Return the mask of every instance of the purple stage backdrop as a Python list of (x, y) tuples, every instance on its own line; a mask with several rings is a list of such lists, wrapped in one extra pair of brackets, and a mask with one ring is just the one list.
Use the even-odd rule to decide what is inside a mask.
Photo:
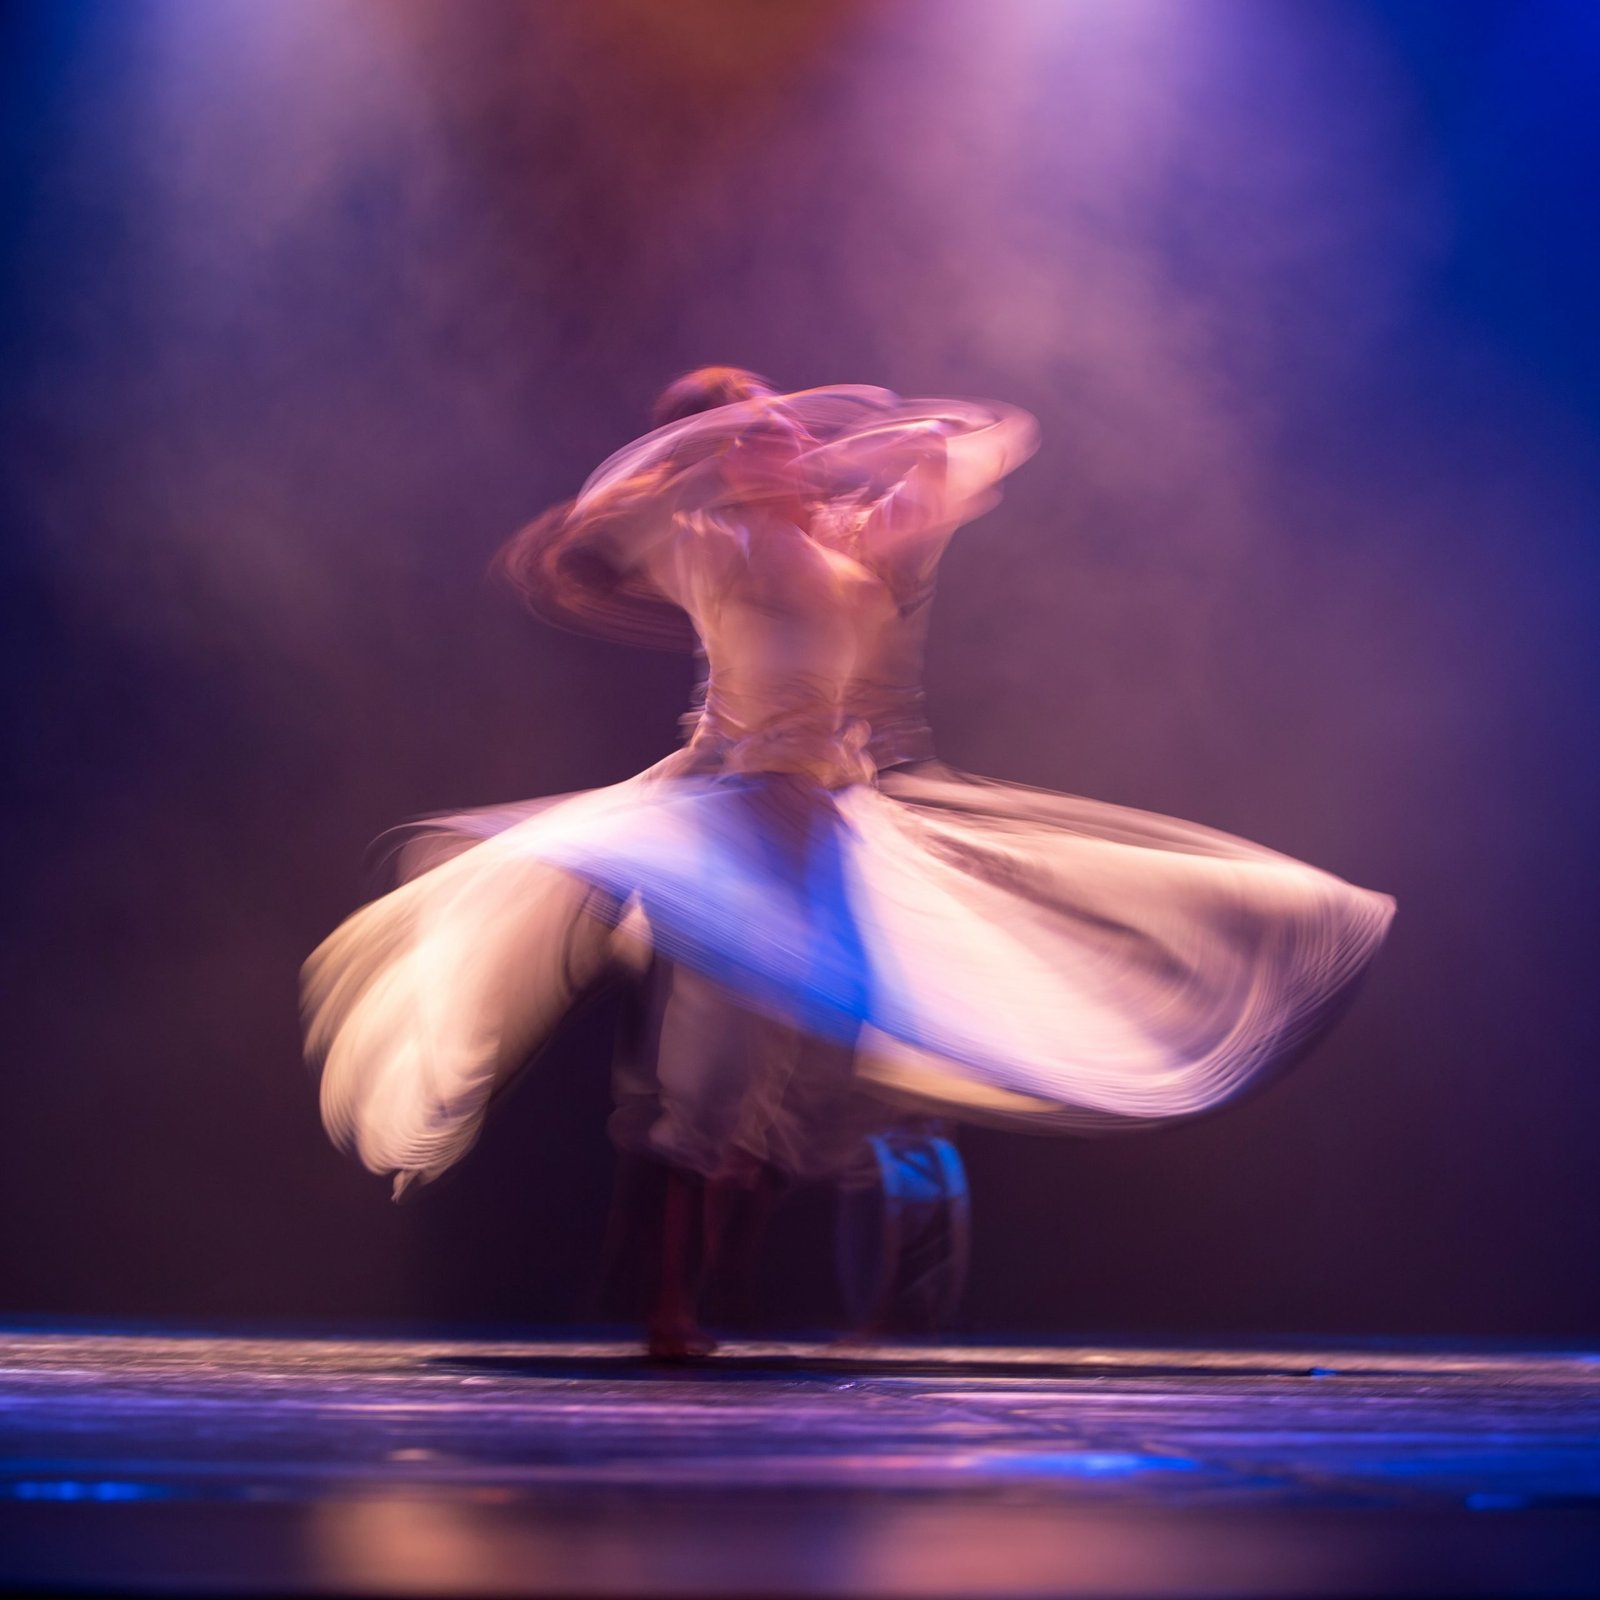
[[(689, 665), (557, 633), (525, 617), (485, 573), (497, 545), (640, 428), (655, 388), (690, 365), (738, 362), (793, 388), (838, 380), (1014, 400), (1040, 416), (1045, 447), (948, 557), (931, 648), (929, 694), (945, 757), (963, 768), (1174, 813), (1247, 835), (1399, 897), (1395, 935), (1345, 1023), (1289, 1080), (1208, 1122), (1114, 1141), (965, 1137), (976, 1200), (969, 1324), (982, 1331), (1600, 1333), (1596, 1172), (1596, 588), (1600, 510), (1594, 5), (1282, 0), (591, 0), (571, 5), (472, 0), (38, 0), (0, 23), (3, 682), (10, 760), (1, 1311), (121, 1315), (559, 1320), (573, 1313), (599, 1247), (607, 1196), (608, 1003), (576, 1020), (455, 1177), (408, 1208), (325, 1145), (297, 1042), (296, 967), (375, 884), (362, 855), (381, 829), (419, 813), (613, 782), (669, 749)], [(826, 1204), (813, 1198), (782, 1221), (768, 1311), (793, 1322), (827, 1319)]]

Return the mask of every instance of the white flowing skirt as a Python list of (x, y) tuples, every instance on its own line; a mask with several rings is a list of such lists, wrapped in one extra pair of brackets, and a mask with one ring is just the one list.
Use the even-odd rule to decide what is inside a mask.
[[(1301, 1053), (1331, 1019), (1380, 944), (1395, 910), (1392, 899), (1211, 828), (1094, 801), (967, 777), (931, 762), (833, 792), (798, 774), (695, 774), (685, 752), (634, 780), (585, 794), (439, 820), (410, 854), (417, 876), (355, 914), (314, 953), (304, 971), (309, 1055), (322, 1066), (322, 1109), (330, 1134), (374, 1170), (430, 1179), (458, 1159), (474, 1140), (493, 1089), (542, 1043), (624, 936), (645, 928), (656, 953), (774, 1026), (825, 1045), (812, 1059), (851, 1062), (851, 1090), (932, 1113), (1040, 1130), (1082, 1131), (1193, 1116), (1221, 1105)], [(726, 1129), (742, 1122), (721, 1103), (742, 1093), (739, 1066), (723, 1064), (711, 1088), (678, 1115)]]

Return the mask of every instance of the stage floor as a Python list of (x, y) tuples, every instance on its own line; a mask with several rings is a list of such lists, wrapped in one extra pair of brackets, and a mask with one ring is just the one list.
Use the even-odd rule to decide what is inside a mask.
[(860, 1347), (744, 1343), (692, 1370), (649, 1367), (627, 1345), (0, 1333), (0, 1583), (10, 1592), (612, 1596), (1066, 1596), (1577, 1595), (1600, 1591), (1600, 1355), (1414, 1352), (1365, 1348), (1248, 1349)]

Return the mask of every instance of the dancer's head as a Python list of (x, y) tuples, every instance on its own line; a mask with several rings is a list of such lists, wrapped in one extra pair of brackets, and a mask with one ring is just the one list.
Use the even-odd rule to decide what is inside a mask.
[[(665, 389), (653, 407), (652, 422), (657, 429), (676, 423), (688, 423), (684, 433), (671, 435), (670, 470), (686, 469), (714, 455), (717, 460), (721, 495), (726, 503), (759, 500), (791, 522), (804, 526), (811, 520), (795, 468), (800, 455), (814, 442), (769, 380), (742, 368), (716, 366), (697, 369), (680, 377)], [(702, 416), (705, 424), (689, 424), (688, 419)]]
[(747, 370), (728, 366), (708, 366), (687, 373), (675, 380), (665, 388), (652, 406), (651, 419), (653, 427), (660, 427), (715, 408), (778, 393), (773, 385), (761, 376)]

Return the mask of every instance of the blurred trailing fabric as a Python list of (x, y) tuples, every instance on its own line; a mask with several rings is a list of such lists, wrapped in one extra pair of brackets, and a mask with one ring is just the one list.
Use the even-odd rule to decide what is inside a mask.
[(760, 1162), (800, 1177), (839, 1173), (866, 1126), (907, 1108), (1031, 1130), (1085, 1131), (1193, 1116), (1222, 1104), (1302, 1052), (1335, 1013), (1384, 937), (1394, 902), (1262, 847), (1201, 826), (1099, 802), (970, 777), (936, 763), (921, 704), (921, 656), (937, 563), (953, 531), (994, 503), (997, 483), (1036, 448), (1033, 420), (1011, 408), (963, 401), (903, 401), (882, 389), (841, 387), (725, 405), (652, 432), (603, 463), (573, 502), (548, 514), (514, 547), (513, 576), (547, 619), (632, 642), (703, 650), (704, 696), (683, 748), (636, 778), (602, 790), (432, 820), (404, 853), (410, 881), (355, 914), (310, 957), (304, 979), (310, 1055), (320, 1063), (327, 1130), (398, 1186), (435, 1177), (470, 1147), (489, 1101), (605, 966), (646, 940), (674, 975), (660, 1040), (659, 1099), (636, 1140), (673, 1162), (721, 1178)]

